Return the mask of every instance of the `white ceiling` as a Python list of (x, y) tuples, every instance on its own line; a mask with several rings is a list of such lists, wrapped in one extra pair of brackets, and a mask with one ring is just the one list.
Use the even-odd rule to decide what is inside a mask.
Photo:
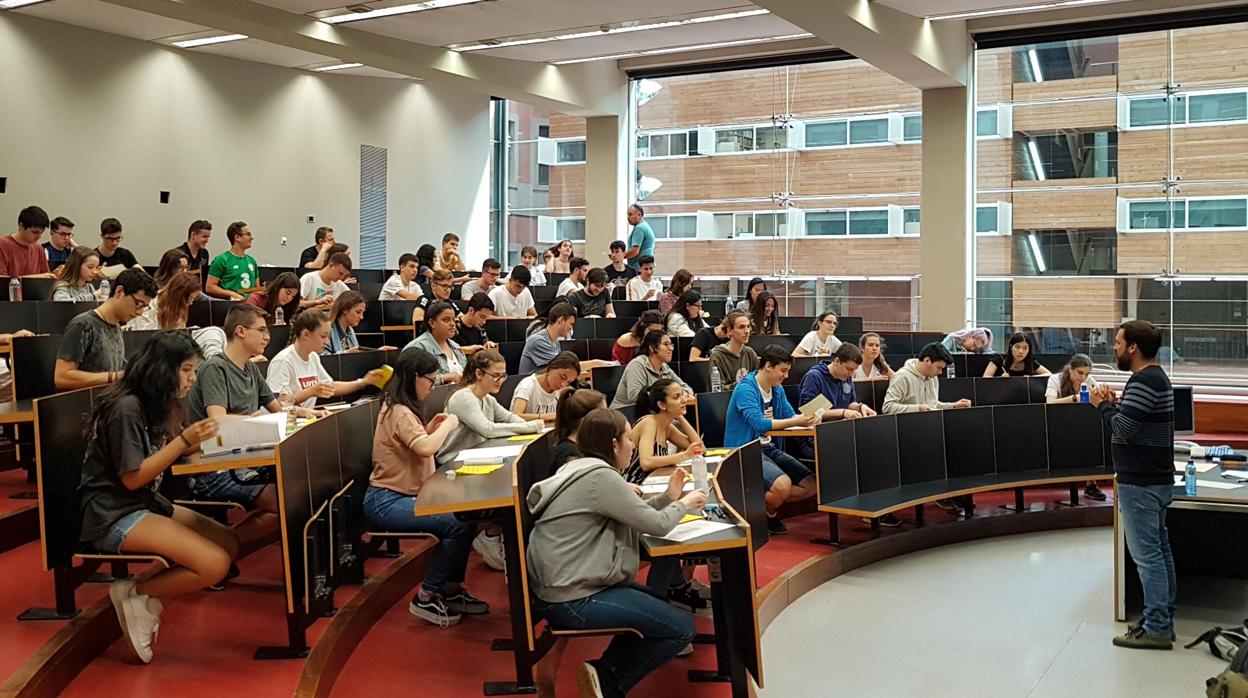
[[(876, 2), (915, 16), (922, 17), (938, 14), (946, 14), (991, 9), (995, 9), (1037, 4), (1046, 0), (873, 0)], [(1120, 2), (1126, 0), (1113, 0)]]
[(15, 11), (28, 15), (143, 40), (151, 40), (205, 31), (207, 27), (171, 19), (114, 5), (98, 0), (54, 0), (21, 8)]

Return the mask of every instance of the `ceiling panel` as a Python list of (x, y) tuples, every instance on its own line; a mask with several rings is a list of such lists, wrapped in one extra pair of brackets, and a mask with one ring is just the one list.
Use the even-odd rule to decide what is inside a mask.
[[(1039, 4), (1045, 0), (874, 0), (879, 3), (913, 15), (921, 17), (937, 14), (944, 14)], [(1126, 0), (1113, 0), (1120, 3)], [(1102, 4), (1113, 4), (1111, 1)]]
[(32, 16), (139, 39), (148, 40), (205, 31), (206, 27), (115, 5), (98, 0), (57, 0), (53, 2), (40, 3), (12, 11)]
[(290, 48), (255, 39), (208, 45), (190, 50), (196, 53), (206, 53), (233, 58), (286, 67), (295, 67), (336, 62), (334, 58)]
[[(338, 2), (332, 0), (251, 0), (254, 2), (298, 14), (306, 14), (318, 11), (343, 7), (356, 4), (366, 4), (362, 2), (353, 3), (348, 1)], [(410, 2), (419, 0), (406, 0)]]

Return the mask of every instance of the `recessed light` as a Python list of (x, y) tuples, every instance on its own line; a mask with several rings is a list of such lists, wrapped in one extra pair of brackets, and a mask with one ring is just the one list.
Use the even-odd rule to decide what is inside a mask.
[(1004, 15), (1076, 6), (1099, 4), (1110, 2), (1116, 2), (1121, 0), (1060, 0), (1051, 2), (1037, 3), (1026, 5), (949, 13), (929, 15), (924, 18), (931, 20), (949, 20)]
[(703, 16), (685, 19), (626, 25), (601, 29), (588, 30), (552, 36), (535, 37), (498, 41), (488, 41), (448, 46), (453, 50), (463, 52), (579, 39), (626, 33), (700, 24), (770, 14), (767, 9), (755, 9), (723, 14)]
[(428, 0), (423, 2), (401, 5), (362, 12), (349, 12), (342, 14), (318, 18), (323, 22), (334, 24), (366, 20), (430, 10), (482, 2), (487, 0)]
[(739, 46), (812, 37), (810, 33), (793, 34), (758, 38), (737, 40), (633, 51), (631, 52), (580, 58), (551, 61), (554, 65), (564, 65), (606, 60), (618, 60), (637, 57), (709, 49)]
[(329, 72), (363, 67), (363, 64), (359, 63), (341, 63), (343, 64), (338, 64), (312, 68), (313, 72)]
[(47, 1), (45, 0), (0, 0), (0, 9), (14, 9)]
[(224, 35), (179, 41), (172, 42), (173, 46), (186, 49), (222, 43), (244, 40), (249, 38), (247, 35), (237, 34)]

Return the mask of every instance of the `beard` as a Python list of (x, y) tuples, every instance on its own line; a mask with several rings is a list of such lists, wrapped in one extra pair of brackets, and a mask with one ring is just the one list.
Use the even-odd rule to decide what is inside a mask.
[(1117, 368), (1121, 371), (1129, 371), (1131, 367), (1130, 356), (1124, 356), (1116, 355)]

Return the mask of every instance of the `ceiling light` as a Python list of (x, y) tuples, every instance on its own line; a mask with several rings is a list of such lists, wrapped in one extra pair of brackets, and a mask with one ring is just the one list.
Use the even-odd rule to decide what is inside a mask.
[(605, 60), (617, 60), (645, 56), (738, 46), (812, 37), (811, 33), (800, 33), (796, 34), (718, 42), (654, 49), (641, 50), (624, 53), (562, 60), (550, 62), (556, 65), (563, 65)]
[(1034, 139), (1028, 139), (1028, 152), (1038, 181), (1046, 181), (1046, 175), (1042, 161), (1036, 143)]
[(340, 64), (337, 64), (312, 68), (313, 72), (329, 72), (363, 67), (363, 64), (359, 63), (344, 63)]
[(323, 22), (334, 24), (374, 19), (391, 16), (482, 2), (486, 0), (428, 0), (423, 2), (400, 5), (363, 12), (349, 12), (342, 14), (318, 18)]
[(448, 46), (453, 50), (463, 52), (560, 41), (597, 37), (608, 35), (644, 31), (722, 21), (769, 14), (767, 9), (754, 9), (724, 14), (703, 16), (687, 19), (629, 25), (583, 31), (559, 35), (488, 42), (478, 42), (469, 44)]
[(1033, 233), (1028, 235), (1028, 240), (1038, 271), (1043, 274), (1047, 271), (1047, 266), (1043, 257), (1036, 235)]
[(250, 38), (246, 35), (236, 34), (225, 35), (172, 42), (173, 46), (186, 49), (222, 43), (244, 40)]
[(1009, 7), (1005, 7), (941, 14), (927, 15), (924, 19), (935, 20), (942, 20), (963, 19), (1021, 13), (1076, 6), (1100, 4), (1119, 1), (1120, 0), (1062, 0), (1056, 1)]
[(47, 0), (0, 0), (0, 9), (14, 9), (46, 1)]
[(1045, 82), (1039, 61), (1037, 49), (1031, 47), (1027, 52), (1029, 63), (1032, 71), (1034, 82), (1039, 83)]

